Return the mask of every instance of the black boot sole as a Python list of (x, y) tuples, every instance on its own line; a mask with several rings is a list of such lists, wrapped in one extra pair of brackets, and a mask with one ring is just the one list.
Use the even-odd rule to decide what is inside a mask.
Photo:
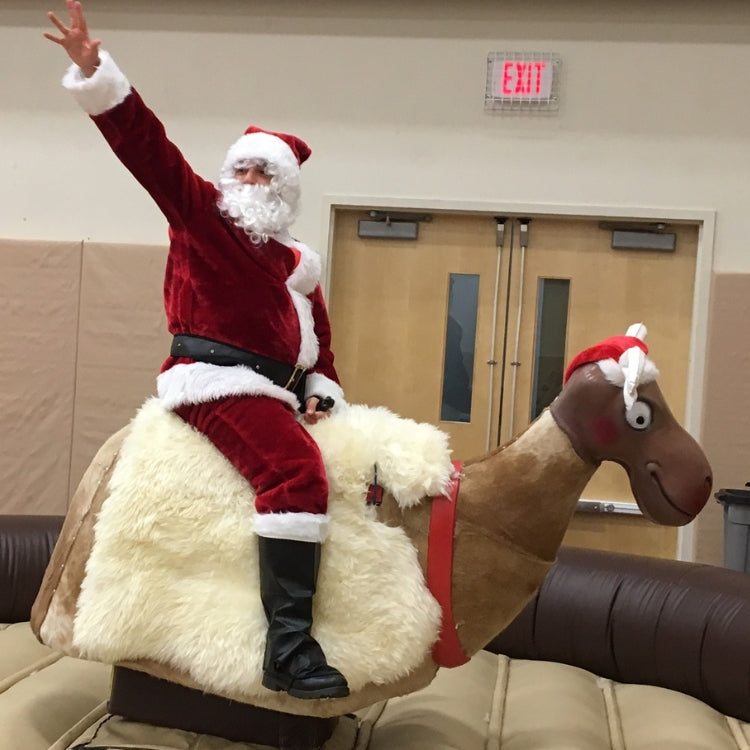
[(332, 685), (321, 687), (311, 687), (306, 689), (303, 684), (296, 684), (285, 677), (279, 677), (264, 672), (262, 680), (262, 685), (270, 690), (278, 692), (287, 692), (290, 696), (301, 699), (313, 699), (336, 698), (347, 697), (350, 693), (348, 685), (344, 684)]

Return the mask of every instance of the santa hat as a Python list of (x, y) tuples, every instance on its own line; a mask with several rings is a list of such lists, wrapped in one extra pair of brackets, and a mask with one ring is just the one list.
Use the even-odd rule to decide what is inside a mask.
[(637, 385), (654, 381), (658, 376), (658, 370), (654, 364), (647, 356), (648, 348), (644, 341), (647, 331), (643, 324), (639, 323), (630, 326), (624, 336), (611, 337), (581, 352), (570, 361), (564, 376), (565, 384), (573, 372), (582, 365), (595, 362), (600, 368), (608, 382), (622, 387), (626, 408), (630, 410), (637, 398)]
[(249, 126), (245, 132), (229, 149), (220, 175), (222, 179), (234, 177), (234, 169), (241, 162), (254, 159), (263, 160), (272, 165), (274, 173), (282, 184), (288, 186), (299, 186), (300, 165), (310, 157), (312, 151), (305, 142), (293, 135), (264, 130), (255, 126)]

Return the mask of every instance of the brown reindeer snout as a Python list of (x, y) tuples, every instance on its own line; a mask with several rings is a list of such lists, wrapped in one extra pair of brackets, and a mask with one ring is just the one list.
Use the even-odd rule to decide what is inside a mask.
[(551, 406), (552, 415), (571, 441), (574, 448), (581, 458), (595, 465), (607, 460), (620, 464), (628, 473), (633, 494), (642, 512), (653, 521), (667, 525), (683, 525), (690, 522), (709, 500), (712, 484), (712, 472), (704, 453), (696, 441), (681, 427), (672, 414), (656, 382), (652, 382), (638, 386), (638, 399), (631, 411), (626, 411), (622, 389), (609, 383), (595, 363), (581, 367), (572, 374), (561, 394)]

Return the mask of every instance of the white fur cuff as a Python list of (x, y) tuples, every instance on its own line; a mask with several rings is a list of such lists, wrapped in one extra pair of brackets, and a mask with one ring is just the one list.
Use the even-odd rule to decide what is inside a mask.
[(79, 67), (74, 64), (69, 67), (62, 80), (63, 86), (71, 92), (78, 103), (85, 112), (92, 116), (101, 114), (111, 109), (122, 102), (129, 95), (131, 88), (130, 83), (106, 51), (99, 50), (100, 64), (95, 73), (89, 78), (84, 77)]
[(255, 531), (258, 536), (307, 542), (324, 542), (328, 532), (329, 516), (325, 514), (319, 514), (300, 512), (291, 512), (287, 513), (257, 513), (254, 520)]
[(334, 411), (345, 404), (343, 388), (334, 381), (322, 374), (313, 372), (307, 375), (305, 390), (305, 401), (312, 396), (324, 397), (328, 396), (333, 398), (335, 402)]
[(287, 280), (287, 285), (292, 289), (299, 292), (304, 295), (308, 295), (312, 293), (320, 281), (322, 270), (322, 263), (319, 254), (303, 243), (290, 238), (290, 242), (284, 244), (294, 246), (300, 253), (300, 258), (299, 263)]

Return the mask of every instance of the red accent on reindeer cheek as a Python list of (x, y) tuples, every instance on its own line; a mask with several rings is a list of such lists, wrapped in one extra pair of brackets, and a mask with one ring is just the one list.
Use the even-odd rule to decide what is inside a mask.
[(608, 417), (601, 416), (592, 419), (590, 423), (590, 429), (593, 437), (597, 444), (604, 447), (613, 445), (619, 439), (619, 431), (616, 422)]

